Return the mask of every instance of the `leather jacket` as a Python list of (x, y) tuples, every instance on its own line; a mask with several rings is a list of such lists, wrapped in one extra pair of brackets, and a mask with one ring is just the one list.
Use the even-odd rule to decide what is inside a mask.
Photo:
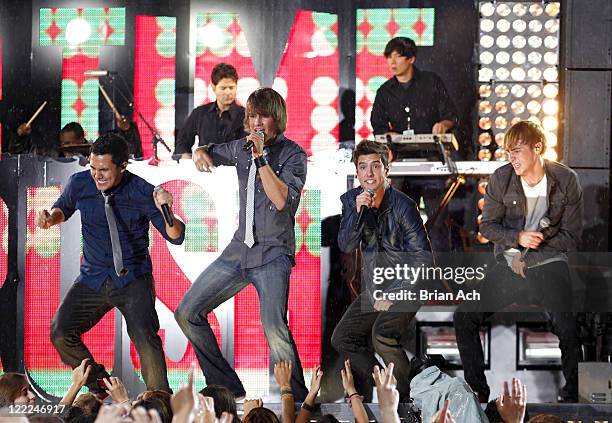
[[(357, 215), (356, 204), (356, 197), (364, 191), (361, 187), (350, 190), (341, 196), (342, 208), (342, 215), (338, 237), (339, 248), (346, 253), (351, 252), (360, 246), (363, 254), (363, 267), (362, 280), (369, 282), (369, 278), (363, 279), (372, 271), (374, 266), (393, 267), (397, 264), (404, 265), (404, 263), (414, 267), (433, 265), (433, 258), (430, 242), (415, 202), (406, 195), (390, 186), (385, 189), (383, 200), (379, 207), (373, 235), (366, 241), (363, 235), (365, 222), (356, 228)], [(409, 281), (402, 279), (396, 279), (380, 287), (386, 292), (399, 290), (405, 288), (411, 287)], [(373, 287), (368, 283), (367, 290)]]
[[(550, 219), (550, 226), (542, 231), (545, 237), (537, 250), (533, 250), (524, 258), (528, 267), (561, 252), (575, 251), (581, 239), (583, 215), (583, 195), (576, 173), (564, 164), (544, 160), (544, 167), (547, 178), (547, 192), (548, 208), (546, 216)], [(494, 171), (486, 188), (480, 231), (482, 235), (494, 243), (494, 253), (498, 261), (503, 261), (503, 251), (510, 248), (524, 249), (518, 243), (519, 233), (524, 230), (527, 208), (527, 202), (519, 176), (515, 172), (510, 163)]]

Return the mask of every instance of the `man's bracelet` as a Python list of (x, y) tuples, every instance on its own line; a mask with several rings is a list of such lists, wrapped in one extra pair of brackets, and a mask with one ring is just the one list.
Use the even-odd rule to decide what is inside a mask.
[(316, 409), (315, 405), (311, 405), (305, 402), (303, 402), (301, 408), (302, 408), (307, 411), (311, 413), (314, 413)]
[(262, 155), (255, 158), (254, 157), (254, 162), (256, 166), (257, 170), (258, 169), (268, 164), (267, 161), (263, 155)]
[(280, 394), (281, 397), (285, 395), (293, 395), (292, 391), (289, 387), (289, 389), (281, 389)]

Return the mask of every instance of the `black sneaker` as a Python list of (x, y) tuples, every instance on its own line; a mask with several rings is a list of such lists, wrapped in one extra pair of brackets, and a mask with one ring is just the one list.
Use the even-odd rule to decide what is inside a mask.
[(107, 379), (110, 378), (110, 374), (105, 370), (104, 366), (96, 363), (92, 365), (92, 367), (86, 385), (90, 392), (92, 393), (102, 400), (108, 396), (106, 385), (104, 383), (103, 379)]

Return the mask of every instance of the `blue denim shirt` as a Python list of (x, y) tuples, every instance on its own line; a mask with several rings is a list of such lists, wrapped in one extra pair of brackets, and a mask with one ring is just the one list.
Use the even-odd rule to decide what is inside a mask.
[(295, 217), (299, 204), (302, 189), (305, 183), (307, 170), (307, 155), (299, 145), (280, 134), (271, 145), (263, 149), (268, 163), (281, 181), (288, 185), (288, 194), (284, 208), (279, 211), (266, 194), (258, 173), (255, 184), (254, 211), (254, 230), (255, 244), (249, 249), (244, 243), (247, 184), (252, 155), (251, 151), (244, 151), (245, 138), (222, 144), (215, 144), (208, 147), (215, 166), (222, 165), (235, 166), (239, 183), (239, 226), (230, 243), (223, 253), (226, 256), (230, 255), (241, 263), (241, 267), (247, 269), (261, 266), (284, 254), (293, 259), (295, 252)]
[(184, 237), (184, 231), (179, 239), (173, 240), (166, 234), (164, 218), (155, 205), (152, 195), (154, 187), (140, 177), (125, 170), (119, 185), (112, 189), (113, 197), (113, 208), (116, 218), (124, 265), (129, 271), (126, 276), (118, 277), (114, 269), (110, 235), (104, 207), (104, 200), (88, 170), (72, 175), (62, 193), (53, 206), (61, 210), (67, 221), (76, 210), (80, 210), (83, 241), (83, 259), (77, 281), (95, 290), (99, 290), (107, 277), (111, 278), (117, 287), (121, 288), (140, 276), (152, 272), (152, 264), (149, 252), (149, 221), (155, 226), (165, 239), (174, 244), (182, 244)]

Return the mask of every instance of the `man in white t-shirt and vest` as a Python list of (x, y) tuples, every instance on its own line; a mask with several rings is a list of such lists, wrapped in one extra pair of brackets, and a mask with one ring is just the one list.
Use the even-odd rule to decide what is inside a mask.
[(559, 337), (562, 356), (562, 368), (566, 384), (560, 391), (560, 401), (577, 402), (577, 365), (581, 354), (575, 319), (572, 309), (572, 294), (566, 252), (576, 251), (582, 232), (583, 204), (582, 192), (575, 172), (563, 164), (546, 160), (542, 157), (546, 149), (546, 138), (541, 125), (527, 121), (521, 121), (511, 127), (505, 135), (505, 146), (510, 155), (510, 163), (498, 169), (491, 177), (486, 190), (480, 232), (493, 243), (497, 264), (489, 270), (479, 285), (480, 301), (469, 304), (464, 303), (453, 316), (459, 350), (464, 369), (464, 377), (483, 402), (487, 400), (490, 392), (484, 372), (485, 368), (484, 357), (479, 336), (479, 328), (494, 312), (502, 310), (521, 311), (517, 306), (538, 306), (540, 310), (546, 311), (551, 320), (553, 332)]

